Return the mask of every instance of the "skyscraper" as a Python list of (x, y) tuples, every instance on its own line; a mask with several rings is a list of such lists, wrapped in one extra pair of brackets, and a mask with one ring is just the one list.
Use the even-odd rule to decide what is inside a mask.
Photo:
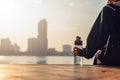
[(47, 32), (47, 23), (46, 19), (44, 19), (40, 20), (40, 22), (38, 24), (38, 36), (37, 41), (38, 45), (37, 43), (37, 49), (39, 50), (37, 50), (40, 55), (47, 55), (48, 45)]

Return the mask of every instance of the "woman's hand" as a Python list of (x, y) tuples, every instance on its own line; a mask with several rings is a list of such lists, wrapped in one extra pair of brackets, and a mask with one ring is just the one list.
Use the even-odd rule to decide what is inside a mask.
[(76, 47), (75, 48), (74, 46), (73, 51), (74, 56), (79, 56), (80, 52), (80, 49)]

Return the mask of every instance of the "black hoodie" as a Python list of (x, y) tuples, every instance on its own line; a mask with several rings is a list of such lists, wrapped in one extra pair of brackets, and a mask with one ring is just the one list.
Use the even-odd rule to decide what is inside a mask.
[[(88, 36), (87, 41), (87, 45), (85, 49), (83, 51), (83, 56), (87, 58), (92, 58), (95, 54), (98, 51), (96, 50), (100, 50), (104, 49), (105, 46), (108, 40), (108, 37), (109, 39), (109, 41), (106, 53), (103, 58), (102, 61), (103, 64), (106, 65), (116, 66), (120, 66), (120, 6), (116, 6), (115, 4), (107, 4), (102, 10), (98, 16)], [(110, 36), (110, 39), (109, 37)]]

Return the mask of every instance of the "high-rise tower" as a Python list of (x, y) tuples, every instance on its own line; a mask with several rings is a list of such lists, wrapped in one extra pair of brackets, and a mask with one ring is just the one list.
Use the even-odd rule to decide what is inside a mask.
[(47, 33), (47, 23), (46, 19), (44, 19), (40, 20), (40, 22), (38, 24), (38, 35), (37, 42), (38, 42), (37, 46), (38, 48), (37, 49), (39, 50), (37, 50), (40, 55), (47, 55), (48, 46)]

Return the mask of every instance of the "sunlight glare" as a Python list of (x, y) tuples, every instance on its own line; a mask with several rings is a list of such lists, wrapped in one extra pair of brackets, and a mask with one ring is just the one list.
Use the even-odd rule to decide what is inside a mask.
[[(1, 68), (0, 70), (0, 80), (1, 80), (1, 77), (2, 79), (5, 75), (3, 70)], [(0, 68), (5, 67), (2, 65), (0, 65)]]
[(74, 7), (75, 5), (75, 3), (73, 2), (71, 2), (69, 3), (68, 4), (69, 7)]
[[(0, 21), (0, 25), (3, 25), (0, 27), (3, 27), (9, 24), (10, 26), (11, 22), (11, 18), (12, 20), (14, 13), (13, 15), (14, 8), (15, 10), (14, 5), (15, 4), (11, 1), (5, 0), (1, 0), (3, 1), (0, 0)], [(6, 25), (6, 23), (7, 23), (7, 24)]]
[(10, 11), (10, 8), (11, 10), (14, 6), (14, 3), (9, 1), (4, 0), (6, 1), (2, 0), (4, 1), (0, 1), (0, 11), (4, 13)]
[(2, 73), (0, 70), (0, 78), (4, 77), (3, 71)]
[(3, 60), (5, 58), (2, 56), (0, 56), (0, 60)]
[(42, 1), (40, 0), (35, 0), (35, 4), (42, 4)]

